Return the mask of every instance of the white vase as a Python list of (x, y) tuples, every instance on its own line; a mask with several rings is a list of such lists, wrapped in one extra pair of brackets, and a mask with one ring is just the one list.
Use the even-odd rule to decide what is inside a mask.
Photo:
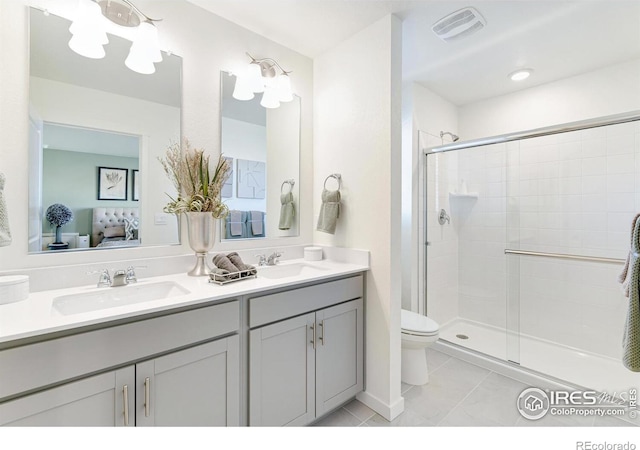
[(193, 269), (188, 272), (188, 276), (207, 276), (211, 273), (211, 269), (209, 268), (205, 259), (208, 253), (213, 247), (215, 239), (215, 219), (211, 212), (186, 212), (187, 224), (189, 244), (191, 248), (196, 254), (196, 264)]

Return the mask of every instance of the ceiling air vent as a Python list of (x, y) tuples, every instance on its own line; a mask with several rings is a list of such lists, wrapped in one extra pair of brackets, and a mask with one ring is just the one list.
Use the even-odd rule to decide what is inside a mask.
[(486, 24), (485, 20), (475, 8), (468, 7), (457, 11), (443, 18), (434, 24), (432, 28), (433, 32), (441, 39), (447, 42), (457, 40), (470, 35), (483, 28)]

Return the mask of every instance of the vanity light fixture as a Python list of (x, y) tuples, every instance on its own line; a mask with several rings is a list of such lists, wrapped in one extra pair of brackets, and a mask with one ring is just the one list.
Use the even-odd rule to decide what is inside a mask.
[(69, 46), (72, 50), (81, 55), (90, 58), (99, 59), (105, 56), (104, 45), (108, 43), (105, 18), (119, 26), (133, 29), (134, 35), (133, 42), (128, 56), (125, 61), (125, 65), (133, 71), (143, 74), (151, 74), (155, 72), (154, 63), (161, 62), (162, 58), (159, 46), (157, 29), (153, 23), (162, 20), (149, 18), (128, 0), (79, 0), (76, 15), (69, 29), (72, 35)]
[(533, 73), (533, 69), (520, 69), (518, 70), (513, 72), (509, 74), (509, 78), (514, 81), (521, 81), (526, 79)]
[(285, 71), (276, 61), (270, 58), (256, 59), (247, 53), (251, 61), (244, 73), (236, 73), (236, 82), (232, 96), (238, 100), (249, 100), (253, 99), (256, 93), (263, 93), (262, 99), (260, 103), (264, 108), (275, 108), (279, 107), (281, 102), (288, 102), (294, 99), (289, 76), (289, 72)]

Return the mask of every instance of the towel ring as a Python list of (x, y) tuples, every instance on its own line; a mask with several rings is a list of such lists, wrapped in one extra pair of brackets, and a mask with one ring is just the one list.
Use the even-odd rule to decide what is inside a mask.
[(324, 189), (327, 189), (326, 186), (327, 181), (331, 178), (335, 179), (338, 183), (338, 190), (342, 189), (341, 188), (341, 174), (335, 173), (333, 174), (331, 174), (328, 176), (326, 178), (323, 185)]
[(294, 179), (284, 180), (281, 186), (281, 193), (282, 195), (282, 190), (285, 185), (285, 184), (289, 184), (289, 191), (288, 193), (292, 192), (293, 188), (295, 184), (295, 180)]

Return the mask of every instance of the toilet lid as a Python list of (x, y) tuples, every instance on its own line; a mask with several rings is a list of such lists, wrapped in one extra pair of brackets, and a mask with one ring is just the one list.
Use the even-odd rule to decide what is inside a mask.
[(416, 333), (431, 334), (439, 332), (439, 325), (433, 320), (425, 316), (403, 309), (401, 312), (401, 329)]

